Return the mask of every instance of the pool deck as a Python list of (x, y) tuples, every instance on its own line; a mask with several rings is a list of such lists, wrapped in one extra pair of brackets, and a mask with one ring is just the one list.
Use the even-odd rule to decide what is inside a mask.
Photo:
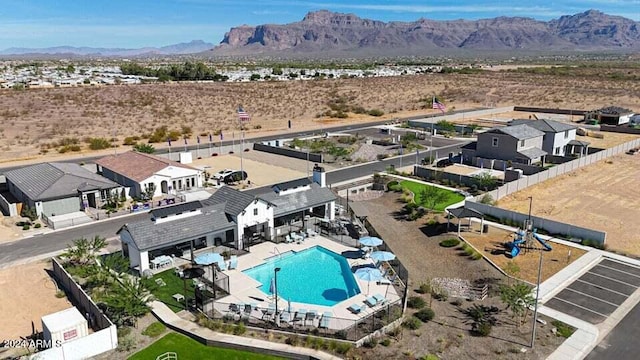
[[(231, 294), (222, 301), (229, 303), (243, 303), (247, 304), (256, 303), (258, 307), (265, 308), (274, 301), (274, 297), (259, 290), (260, 283), (242, 272), (243, 271), (262, 264), (269, 258), (290, 251), (299, 251), (319, 245), (338, 254), (348, 251), (353, 251), (357, 249), (329, 240), (319, 235), (306, 239), (303, 243), (276, 244), (268, 242), (252, 246), (249, 253), (238, 258), (238, 269), (224, 271), (229, 277)], [(336, 319), (357, 320), (371, 313), (372, 309), (364, 303), (367, 296), (367, 288), (369, 295), (381, 294), (390, 302), (400, 299), (393, 286), (389, 285), (379, 285), (375, 282), (367, 282), (354, 277), (360, 289), (361, 293), (330, 307), (317, 305), (291, 302), (291, 306), (297, 309), (315, 310), (319, 314), (331, 311)], [(346, 258), (351, 268), (367, 264), (374, 264), (372, 260)], [(347, 309), (353, 304), (362, 305), (363, 311), (359, 314), (354, 314)], [(285, 310), (289, 305), (286, 299), (278, 299), (278, 307)], [(254, 298), (265, 299), (262, 303)], [(340, 326), (336, 323), (332, 328)]]

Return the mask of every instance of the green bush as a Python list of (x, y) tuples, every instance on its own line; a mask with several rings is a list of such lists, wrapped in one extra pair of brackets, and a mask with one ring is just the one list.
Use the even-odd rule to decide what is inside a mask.
[(605, 250), (606, 248), (607, 247), (603, 244), (597, 241), (588, 239), (584, 239), (581, 241), (581, 245), (596, 248), (601, 250)]
[(34, 228), (40, 228), (43, 226), (39, 223), (36, 223), (34, 226)]
[(166, 329), (165, 325), (159, 322), (155, 322), (151, 324), (144, 330), (143, 330), (142, 334), (151, 337), (156, 337), (163, 333)]
[(556, 336), (562, 336), (560, 337), (568, 338), (575, 332), (575, 328), (572, 327), (558, 320), (554, 320), (553, 322), (552, 320), (552, 324), (557, 330)]
[(381, 341), (380, 342), (381, 345), (387, 347), (391, 344), (391, 340), (387, 338), (386, 338)]
[(246, 331), (246, 327), (242, 322), (234, 327), (232, 333), (235, 335), (241, 335), (245, 333)]
[(415, 317), (411, 317), (407, 319), (401, 324), (405, 327), (411, 330), (415, 330), (419, 329), (422, 324), (422, 321)]
[(294, 335), (292, 335), (285, 340), (285, 343), (292, 346), (298, 346), (300, 339), (298, 336)]
[(430, 308), (424, 308), (414, 314), (414, 316), (421, 320), (422, 322), (426, 322), (430, 321), (434, 318), (435, 314), (433, 310)]
[(106, 149), (111, 147), (111, 144), (108, 139), (104, 138), (93, 138), (89, 139), (89, 148), (92, 150), (99, 150)]
[(22, 230), (26, 230), (25, 231), (30, 229), (30, 225), (24, 225), (22, 228)]
[(427, 354), (420, 359), (423, 360), (439, 360), (439, 357), (437, 355), (431, 354)]
[(473, 251), (475, 252), (471, 255), (471, 259), (474, 260), (478, 260), (483, 258), (482, 254), (476, 251)]
[(440, 242), (439, 245), (446, 248), (458, 246), (460, 244), (460, 240), (456, 238), (450, 238), (452, 239), (447, 239)]
[(368, 112), (368, 113), (370, 116), (379, 117), (385, 114), (384, 113), (382, 110), (378, 109), (373, 109)]
[(427, 294), (431, 292), (431, 288), (430, 284), (426, 283), (422, 283), (416, 291), (418, 293), (423, 294)]
[(482, 322), (478, 323), (475, 323), (473, 327), (474, 327), (474, 331), (478, 336), (485, 337), (490, 335), (492, 329), (492, 325), (490, 323), (486, 322)]
[(409, 297), (407, 301), (407, 307), (415, 309), (419, 309), (423, 308), (426, 304), (426, 303), (423, 298), (416, 296)]
[(364, 347), (369, 348), (374, 348), (377, 346), (378, 342), (379, 341), (375, 338), (371, 338), (363, 344)]
[(135, 145), (137, 144), (137, 141), (133, 138), (135, 137), (125, 137), (123, 143), (123, 145), (128, 145), (126, 146)]
[(345, 355), (346, 354), (351, 350), (352, 346), (351, 344), (342, 342), (339, 342), (334, 350), (339, 354)]

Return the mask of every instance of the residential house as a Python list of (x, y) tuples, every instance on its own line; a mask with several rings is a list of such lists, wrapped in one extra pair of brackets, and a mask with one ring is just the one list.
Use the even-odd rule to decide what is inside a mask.
[(576, 134), (577, 126), (567, 123), (547, 119), (533, 120), (516, 119), (509, 123), (510, 126), (521, 125), (527, 125), (544, 133), (543, 140), (542, 149), (550, 155), (559, 156), (567, 156), (571, 154), (576, 150), (580, 153), (586, 151), (586, 146), (583, 147), (584, 143), (576, 141)]
[(132, 197), (145, 197), (148, 189), (153, 188), (153, 197), (160, 196), (164, 194), (174, 194), (178, 191), (203, 187), (203, 174), (202, 170), (161, 157), (133, 151), (107, 156), (96, 161), (98, 168), (98, 173), (128, 188), (128, 195)]
[(11, 194), (26, 207), (35, 208), (38, 216), (44, 214), (49, 217), (80, 211), (88, 207), (99, 208), (112, 196), (122, 196), (123, 190), (122, 186), (110, 180), (93, 173), (77, 164), (69, 163), (42, 163), (6, 172), (7, 185)]
[(478, 134), (477, 142), (462, 147), (462, 155), (465, 161), (471, 162), (475, 163), (477, 159), (491, 159), (515, 162), (529, 165), (542, 162), (544, 157), (548, 153), (541, 149), (543, 145), (544, 132), (524, 124), (504, 127), (496, 127), (482, 133)]
[(334, 216), (336, 195), (326, 187), (324, 169), (317, 167), (314, 170), (314, 181), (303, 179), (278, 184), (269, 189), (255, 192), (241, 191), (223, 185), (209, 199), (181, 204), (151, 211), (149, 218), (124, 225), (118, 232), (122, 241), (123, 253), (130, 258), (130, 266), (142, 273), (149, 268), (151, 260), (161, 255), (171, 254), (181, 256), (185, 250), (205, 246), (216, 246), (223, 245), (239, 249), (248, 249), (251, 245), (264, 241), (275, 241), (291, 229), (291, 224), (295, 222), (305, 228), (305, 222), (312, 216), (331, 220)]
[(634, 114), (633, 111), (625, 108), (614, 106), (608, 106), (585, 114), (585, 120), (593, 119), (598, 120), (599, 124), (614, 125), (619, 125), (629, 123), (630, 119)]

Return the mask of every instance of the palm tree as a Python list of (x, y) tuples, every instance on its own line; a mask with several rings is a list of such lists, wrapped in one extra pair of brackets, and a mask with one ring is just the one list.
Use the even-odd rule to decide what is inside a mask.
[(522, 282), (518, 282), (510, 286), (502, 286), (500, 289), (501, 294), (500, 296), (502, 301), (506, 306), (506, 308), (511, 310), (513, 317), (518, 319), (517, 325), (520, 326), (524, 321), (528, 315), (529, 307), (535, 304), (535, 299), (531, 292), (531, 288), (526, 284)]

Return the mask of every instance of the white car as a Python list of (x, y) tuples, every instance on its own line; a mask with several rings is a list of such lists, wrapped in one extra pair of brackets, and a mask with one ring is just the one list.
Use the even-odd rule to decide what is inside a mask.
[(213, 179), (222, 181), (228, 176), (237, 170), (229, 169), (225, 169), (218, 172), (213, 175)]

